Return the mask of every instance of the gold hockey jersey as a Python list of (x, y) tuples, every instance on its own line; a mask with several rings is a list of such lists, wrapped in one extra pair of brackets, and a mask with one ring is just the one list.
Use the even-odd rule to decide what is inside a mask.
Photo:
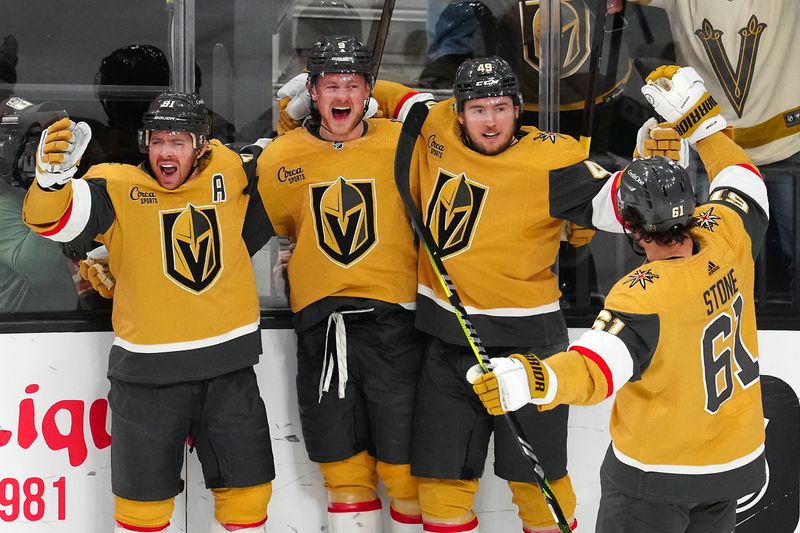
[[(557, 279), (551, 268), (558, 252), (563, 219), (569, 219), (583, 225), (592, 225), (592, 202), (611, 174), (587, 160), (578, 143), (572, 137), (525, 128), (527, 134), (514, 145), (496, 156), (483, 155), (463, 145), (452, 99), (432, 106), (416, 145), (422, 216), (441, 251), (444, 264), (484, 344), (492, 346), (516, 346), (562, 342), (566, 339), (566, 327), (560, 311)], [(420, 253), (417, 322), (419, 328), (450, 343), (465, 344), (465, 339), (445, 294), (425, 254)]]
[(266, 148), (258, 160), (259, 190), (276, 235), (290, 236), (297, 244), (288, 266), (288, 275), (291, 288), (290, 301), (292, 310), (297, 313), (326, 298), (335, 297), (370, 299), (413, 308), (416, 283), (416, 249), (413, 233), (394, 181), (393, 164), (401, 123), (384, 119), (368, 119), (366, 134), (358, 139), (345, 142), (329, 142), (316, 137), (304, 128), (298, 128), (279, 137)]
[[(697, 224), (691, 231), (696, 248), (693, 256), (648, 262), (621, 279), (610, 292), (593, 327), (570, 346), (571, 351), (551, 358), (564, 387), (577, 376), (560, 373), (570, 353), (578, 352), (598, 366), (605, 376), (606, 396), (617, 393), (610, 421), (612, 443), (602, 470), (615, 484), (638, 496), (656, 497), (678, 503), (732, 499), (756, 491), (764, 482), (764, 422), (761, 400), (754, 294), (754, 259), (759, 252), (768, 221), (766, 187), (755, 169), (748, 165), (729, 165), (717, 173), (711, 185), (709, 202), (698, 206), (693, 214)], [(595, 395), (590, 404), (604, 397)]]
[(119, 164), (102, 164), (91, 167), (82, 180), (71, 180), (62, 190), (47, 192), (34, 185), (29, 191), (24, 204), (24, 220), (35, 232), (64, 243), (80, 236), (104, 243), (109, 251), (109, 266), (116, 279), (112, 320), (115, 336), (109, 360), (109, 375), (122, 380), (151, 383), (168, 383), (213, 377), (256, 363), (261, 352), (258, 300), (250, 258), (242, 236), (249, 196), (242, 194), (248, 182), (240, 156), (214, 140), (200, 173), (175, 190), (166, 190), (141, 167)]
[(666, 10), (671, 26), (679, 64), (694, 67), (703, 79), (709, 92), (716, 97), (728, 122), (734, 126), (734, 140), (745, 149), (756, 164), (760, 165), (782, 160), (800, 151), (800, 58), (796, 51), (796, 29), (800, 24), (800, 11), (795, 0), (661, 0), (639, 1)]

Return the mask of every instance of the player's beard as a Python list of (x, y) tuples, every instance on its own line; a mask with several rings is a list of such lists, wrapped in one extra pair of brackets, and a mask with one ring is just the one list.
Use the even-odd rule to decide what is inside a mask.
[[(476, 142), (474, 136), (469, 133), (466, 128), (462, 127), (462, 140), (466, 146), (483, 155), (494, 156), (503, 152), (513, 145), (516, 140), (513, 132), (502, 137), (500, 141), (491, 145), (481, 142)], [(481, 135), (479, 141), (483, 141), (482, 133)]]

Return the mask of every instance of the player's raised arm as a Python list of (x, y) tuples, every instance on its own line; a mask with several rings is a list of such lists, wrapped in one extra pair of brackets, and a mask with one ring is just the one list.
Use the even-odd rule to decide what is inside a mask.
[(89, 223), (92, 206), (92, 195), (88, 182), (72, 179), (77, 171), (80, 160), (91, 138), (91, 130), (85, 122), (76, 123), (65, 117), (52, 124), (42, 132), (36, 155), (36, 184), (29, 188), (23, 206), (23, 221), (34, 231), (45, 237), (61, 242), (68, 242), (79, 236), (86, 228)]

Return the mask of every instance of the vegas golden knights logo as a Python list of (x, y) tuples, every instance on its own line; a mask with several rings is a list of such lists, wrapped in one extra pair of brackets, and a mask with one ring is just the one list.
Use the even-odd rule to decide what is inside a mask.
[(162, 230), (164, 270), (167, 275), (181, 287), (199, 295), (213, 285), (222, 270), (222, 262), (220, 232), (217, 214), (215, 206), (206, 206), (198, 207), (188, 204), (186, 208), (160, 212)]
[[(560, 77), (565, 78), (577, 72), (590, 56), (590, 11), (583, 0), (561, 0), (560, 5), (560, 24), (561, 28), (560, 47)], [(540, 1), (519, 1), (520, 18), (522, 41), (522, 51), (525, 61), (538, 71), (541, 54), (542, 18), (540, 11)]]
[(440, 169), (436, 185), (427, 208), (426, 224), (443, 257), (459, 253), (469, 247), (483, 207), (488, 188), (478, 183), (467, 179), (464, 173), (457, 175), (452, 174)]
[(739, 30), (740, 40), (737, 63), (734, 69), (722, 42), (723, 32), (713, 27), (707, 19), (703, 20), (701, 28), (696, 30), (695, 34), (701, 41), (716, 75), (728, 99), (732, 105), (738, 117), (742, 116), (752, 83), (760, 41), (762, 34), (767, 27), (765, 23), (759, 23), (755, 15), (752, 15), (746, 26)]
[(347, 268), (365, 256), (377, 242), (376, 215), (376, 206), (373, 180), (349, 180), (339, 177), (335, 182), (310, 186), (311, 200), (318, 245), (325, 254), (335, 262)]

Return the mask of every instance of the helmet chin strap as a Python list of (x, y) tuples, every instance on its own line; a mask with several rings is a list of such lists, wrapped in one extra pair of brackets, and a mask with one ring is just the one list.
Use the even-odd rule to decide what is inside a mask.
[(637, 255), (641, 257), (648, 257), (644, 250), (633, 237), (631, 233), (624, 229), (624, 233), (628, 241), (633, 252)]

